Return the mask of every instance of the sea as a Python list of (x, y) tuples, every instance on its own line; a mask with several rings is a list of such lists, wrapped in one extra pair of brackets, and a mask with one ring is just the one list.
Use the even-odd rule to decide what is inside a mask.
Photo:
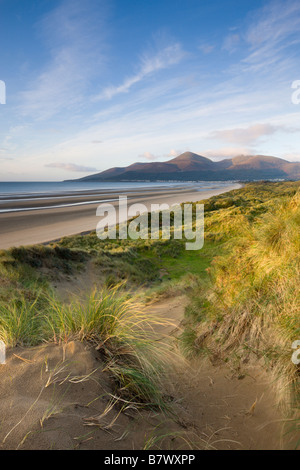
[(135, 182), (0, 182), (0, 196), (17, 195), (33, 195), (44, 194), (51, 195), (74, 192), (101, 190), (117, 191), (118, 189), (123, 190), (146, 188), (153, 189), (161, 187), (184, 187), (182, 186), (192, 187), (199, 186), (199, 191), (226, 186), (232, 182), (230, 181), (206, 181), (200, 182), (190, 181), (186, 182), (180, 181), (157, 181), (153, 182), (141, 181)]
[[(137, 191), (146, 192), (152, 189), (168, 189), (185, 188), (201, 192), (227, 186), (232, 182), (228, 181), (204, 181), (195, 182), (157, 181), (153, 182), (143, 181), (138, 181), (134, 182), (0, 182), (0, 213), (15, 211), (26, 211), (31, 209), (30, 200), (34, 201), (41, 200), (51, 199), (51, 206), (47, 205), (47, 208), (61, 207), (66, 207), (74, 205), (91, 204), (99, 201), (91, 199), (90, 196), (107, 194), (108, 198), (111, 193), (121, 193), (133, 191)], [(89, 198), (87, 201), (82, 201), (85, 195)], [(45, 208), (41, 203), (37, 209)], [(80, 196), (81, 200), (79, 203), (75, 200)], [(25, 208), (21, 203), (27, 201)], [(65, 197), (67, 201), (63, 203)], [(57, 206), (55, 202), (57, 198)], [(8, 208), (8, 203), (11, 204)]]

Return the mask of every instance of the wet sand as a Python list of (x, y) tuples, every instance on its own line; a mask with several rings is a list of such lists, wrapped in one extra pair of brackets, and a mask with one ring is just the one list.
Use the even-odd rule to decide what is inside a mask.
[(73, 235), (95, 230), (100, 218), (96, 216), (96, 210), (99, 204), (106, 202), (114, 205), (118, 214), (119, 196), (128, 196), (128, 205), (136, 203), (142, 203), (151, 211), (151, 204), (161, 204), (165, 203), (170, 205), (186, 202), (195, 202), (241, 187), (239, 183), (229, 185), (201, 191), (195, 186), (184, 187), (119, 191), (118, 194), (114, 191), (90, 191), (74, 193), (64, 193), (57, 197), (50, 196), (12, 197), (1, 201), (0, 210), (0, 249), (7, 249), (14, 246), (23, 246), (53, 241), (65, 236)]

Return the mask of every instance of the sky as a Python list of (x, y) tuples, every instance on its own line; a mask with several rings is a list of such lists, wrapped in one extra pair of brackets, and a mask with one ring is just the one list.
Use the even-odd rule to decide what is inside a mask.
[(216, 161), (242, 154), (257, 154), (272, 155), (292, 161), (300, 161), (300, 2), (296, 0), (238, 0), (84, 0), (0, 0), (0, 181), (56, 181), (78, 178), (116, 166), (126, 166), (135, 162), (166, 161), (186, 151), (192, 151)]

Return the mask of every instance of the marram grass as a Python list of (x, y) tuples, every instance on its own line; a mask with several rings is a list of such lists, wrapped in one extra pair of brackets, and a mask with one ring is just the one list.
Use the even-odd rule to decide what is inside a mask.
[[(215, 258), (210, 269), (210, 282), (202, 289), (194, 290), (194, 300), (188, 309), (186, 318), (187, 328), (182, 338), (184, 348), (190, 354), (210, 351), (212, 356), (220, 358), (227, 362), (238, 357), (241, 364), (250, 359), (263, 361), (273, 371), (280, 403), (289, 406), (299, 407), (296, 393), (299, 388), (299, 370), (291, 360), (291, 344), (300, 337), (300, 191), (289, 198), (278, 198), (277, 204), (268, 202), (268, 209), (253, 220), (245, 215), (245, 221), (238, 230), (236, 222), (232, 221), (233, 233), (228, 225), (226, 233), (235, 235), (226, 238), (223, 253)], [(224, 214), (220, 214), (221, 222), (224, 229)], [(214, 226), (216, 225), (218, 216), (214, 214)]]
[(211, 354), (228, 361), (239, 359), (241, 364), (251, 357), (265, 363), (274, 373), (281, 402), (291, 403), (299, 385), (299, 370), (291, 361), (291, 343), (300, 338), (299, 324), (300, 230), (300, 207), (299, 182), (269, 183), (249, 183), (241, 189), (210, 198), (205, 204), (205, 244), (201, 252), (189, 253), (183, 249), (184, 240), (143, 240), (99, 241), (96, 235), (66, 237), (52, 247), (31, 247), (0, 251), (0, 338), (9, 346), (31, 346), (47, 341), (63, 342), (72, 339), (92, 342), (101, 352), (106, 359), (107, 370), (114, 376), (120, 390), (126, 395), (131, 391), (145, 398), (151, 388), (148, 381), (158, 386), (165, 367), (169, 361), (168, 345), (158, 346), (155, 336), (158, 320), (145, 315), (138, 302), (123, 295), (118, 287), (94, 292), (86, 299), (78, 299), (70, 304), (63, 304), (49, 295), (47, 274), (61, 272), (70, 274), (83, 267), (86, 259), (92, 259), (107, 278), (106, 286), (113, 286), (123, 279), (127, 279), (136, 286), (142, 284), (154, 289), (151, 296), (182, 292), (192, 292), (193, 299), (186, 312), (186, 330), (182, 336), (184, 349), (188, 356), (196, 352), (207, 355)]
[(37, 345), (43, 342), (53, 342), (60, 343), (75, 340), (90, 342), (99, 350), (105, 363), (105, 370), (109, 371), (115, 380), (118, 394), (123, 396), (128, 400), (137, 401), (145, 406), (152, 406), (164, 407), (161, 388), (161, 380), (171, 357), (170, 346), (162, 340), (161, 334), (159, 342), (156, 327), (170, 324), (167, 320), (162, 320), (144, 312), (143, 305), (129, 297), (127, 293), (122, 293), (119, 285), (112, 288), (104, 288), (99, 291), (95, 290), (85, 299), (77, 299), (69, 304), (62, 303), (53, 297), (44, 294), (32, 301), (22, 297), (11, 302), (0, 302), (0, 338), (8, 347)]

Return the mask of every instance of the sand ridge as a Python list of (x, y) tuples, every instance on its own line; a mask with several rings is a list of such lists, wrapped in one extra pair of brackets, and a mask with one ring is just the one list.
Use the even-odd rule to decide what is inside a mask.
[[(281, 441), (282, 416), (276, 406), (270, 377), (258, 366), (246, 368), (242, 378), (224, 365), (215, 366), (197, 359), (189, 363), (183, 358), (175, 361), (170, 371), (166, 373), (165, 396), (169, 398), (174, 413), (170, 418), (158, 412), (132, 410), (121, 412), (118, 403), (110, 409), (111, 399), (114, 394), (114, 383), (95, 348), (88, 344), (72, 341), (66, 344), (48, 344), (33, 348), (15, 348), (8, 351), (7, 364), (0, 366), (0, 413), (1, 417), (0, 436), (0, 449), (86, 449), (125, 450), (146, 448), (157, 439), (158, 449), (279, 449), (283, 445)], [(170, 341), (180, 330), (180, 323), (183, 317), (186, 298), (182, 296), (162, 299), (145, 307), (147, 312), (171, 319), (178, 327), (158, 332), (158, 336), (164, 333), (170, 335)]]

